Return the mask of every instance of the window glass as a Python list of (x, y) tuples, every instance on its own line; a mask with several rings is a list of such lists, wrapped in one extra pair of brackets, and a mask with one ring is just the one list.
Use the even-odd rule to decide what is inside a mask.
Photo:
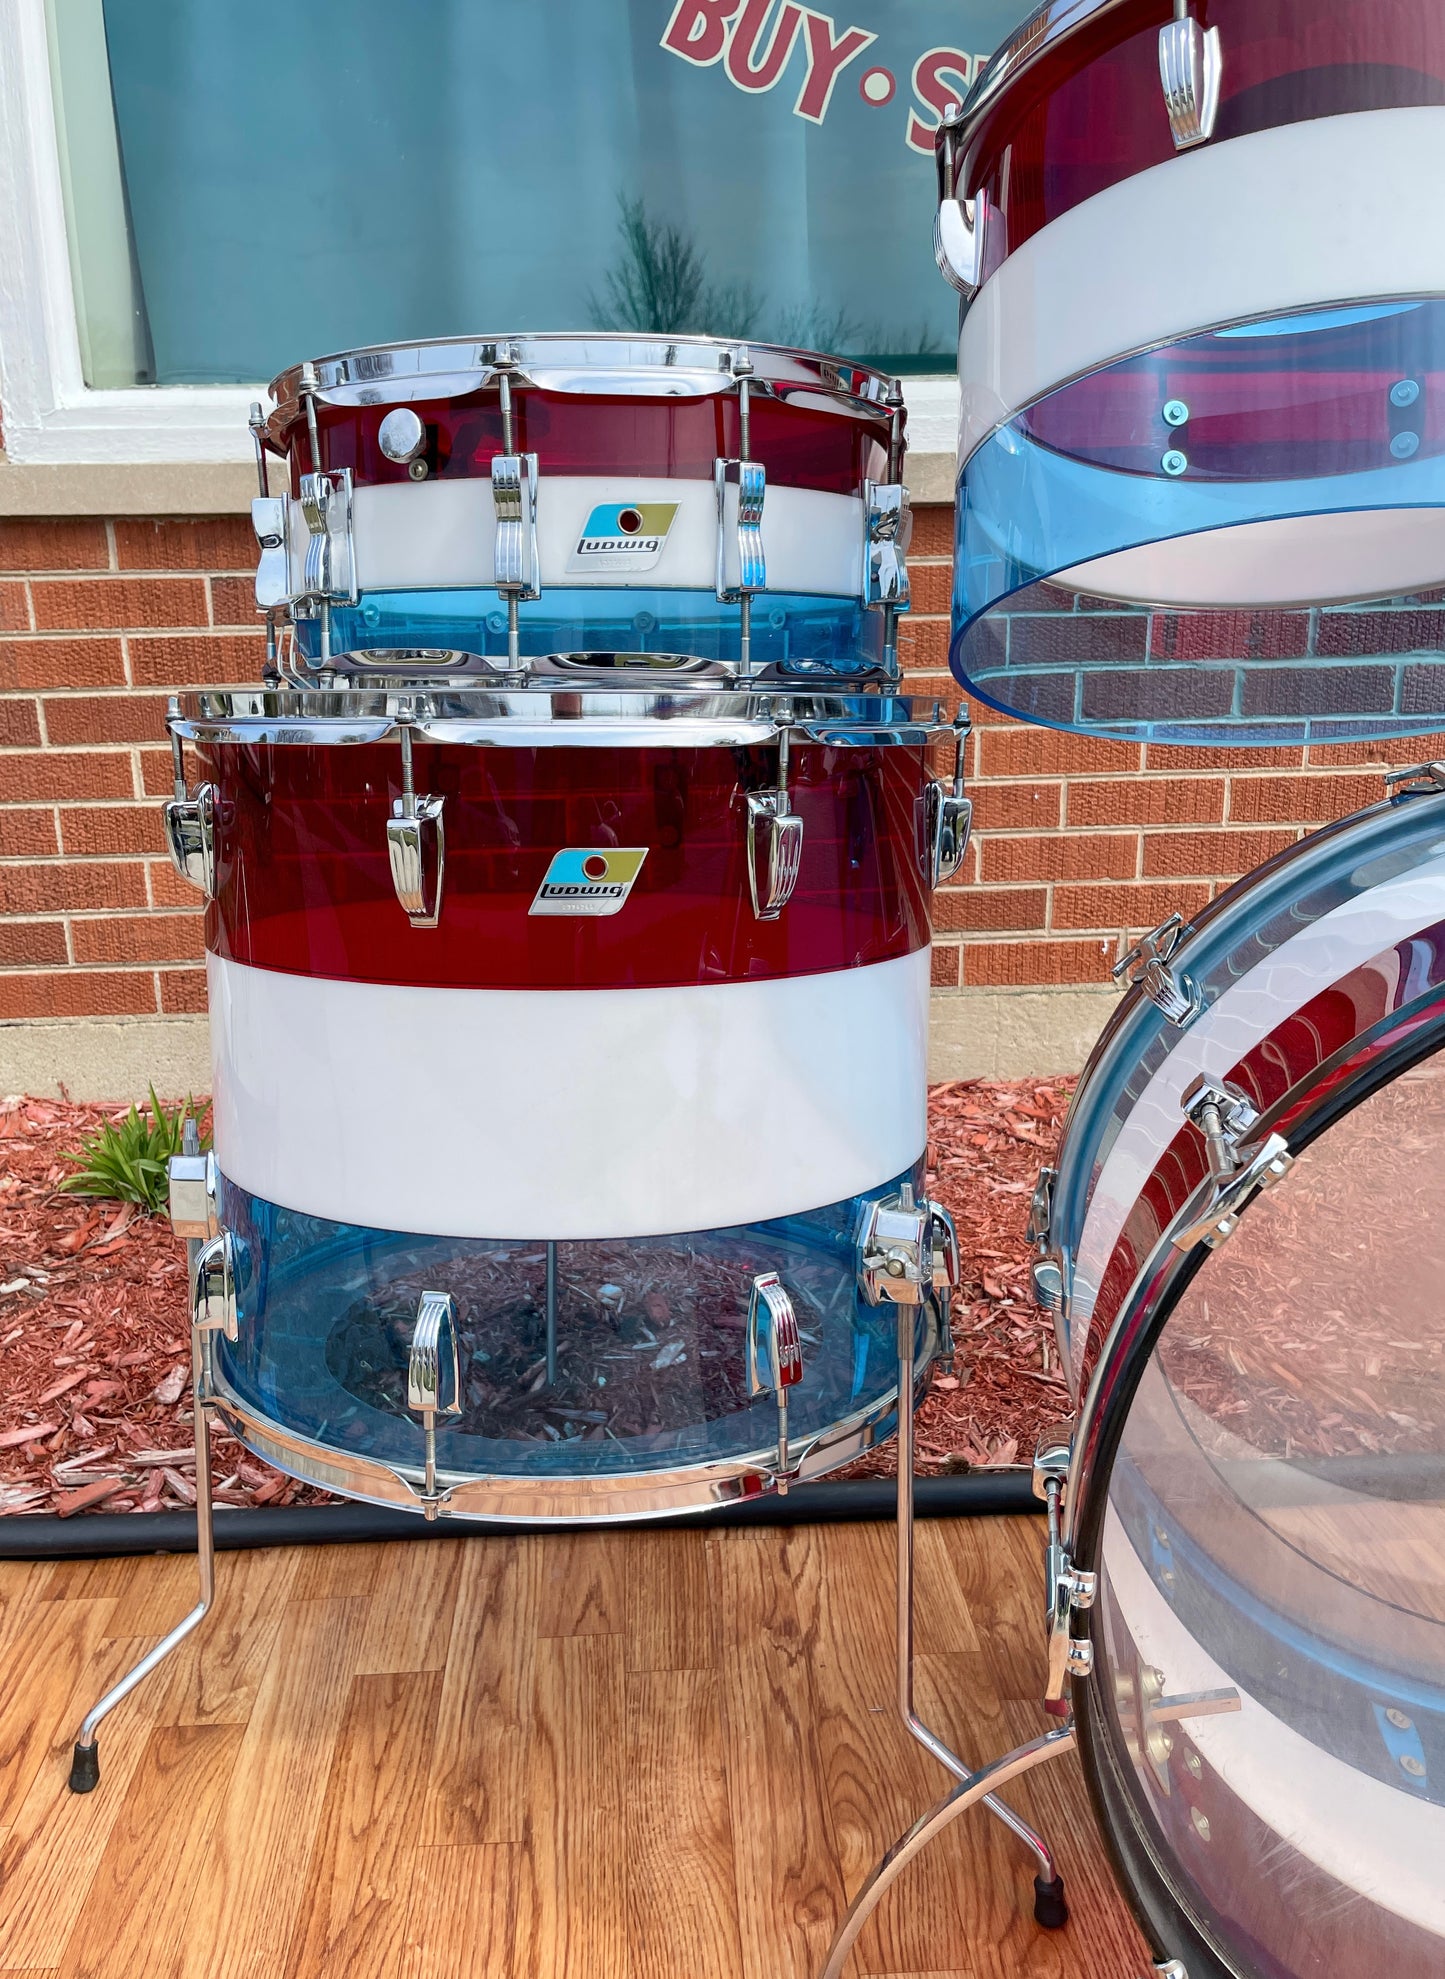
[[(1017, 0), (855, 0), (857, 19), (781, 0), (413, 0), (51, 0), (61, 131), (88, 379), (92, 384), (252, 382), (304, 357), (370, 342), (469, 332), (585, 327), (688, 331), (805, 344), (915, 372), (952, 370), (957, 304), (931, 262), (932, 128), (1027, 7)], [(102, 212), (84, 211), (76, 188), (109, 187)]]

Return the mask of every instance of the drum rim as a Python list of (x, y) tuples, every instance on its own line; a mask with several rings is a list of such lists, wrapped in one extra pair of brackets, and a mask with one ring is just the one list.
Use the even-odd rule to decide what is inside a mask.
[[(526, 376), (529, 350), (574, 370), (596, 369), (601, 379), (610, 376), (606, 365), (587, 358), (585, 352), (598, 345), (638, 353), (656, 353), (651, 362), (639, 355), (615, 365), (616, 395), (627, 397), (627, 373), (646, 375), (664, 367), (693, 383), (688, 391), (664, 395), (670, 400), (717, 395), (735, 387), (731, 355), (745, 349), (754, 369), (750, 375), (753, 391), (783, 397), (792, 389), (822, 393), (863, 416), (883, 420), (896, 408), (888, 400), (898, 383), (891, 375), (856, 361), (787, 345), (685, 333), (571, 330), (488, 333), (385, 342), (337, 351), (282, 369), (267, 388), (276, 406), (266, 422), (270, 442), (285, 452), (287, 434), (301, 416), (300, 388), (304, 371), (314, 372), (318, 402), (348, 405), (374, 402), (354, 397), (373, 381), (350, 374), (360, 359), (410, 359), (399, 368), (379, 372), (374, 382), (379, 387), (410, 379), (420, 388), (426, 379), (475, 374), (474, 391), (496, 380), (496, 352), (513, 347), (519, 360), (515, 389), (560, 392), (558, 385), (535, 384)], [(683, 350), (713, 361), (692, 366), (669, 365), (668, 354)], [(400, 397), (377, 396), (374, 403), (403, 404), (429, 395), (418, 388)], [(456, 397), (456, 393), (432, 393), (435, 398)]]
[[(1165, 1229), (1119, 1309), (1079, 1412), (1069, 1484), (1068, 1541), (1073, 1562), (1091, 1571), (1099, 1569), (1104, 1518), (1119, 1445), (1133, 1403), (1156, 1346), (1186, 1290), (1212, 1253), (1201, 1243), (1186, 1255), (1175, 1251), (1176, 1267), (1169, 1271), (1171, 1232)], [(1180, 1958), (1203, 1979), (1260, 1979), (1253, 1967), (1237, 1967), (1204, 1928), (1154, 1844), (1143, 1807), (1122, 1772), (1111, 1717), (1102, 1703), (1102, 1664), (1096, 1664), (1096, 1678), (1074, 1687), (1084, 1777), (1116, 1876), (1142, 1928), (1162, 1955)], [(1395, 1049), (1386, 1048), (1351, 1080), (1333, 1081), (1327, 1059), (1315, 1071), (1324, 1091), (1290, 1135), (1290, 1152), (1298, 1156), (1362, 1103), (1416, 1065), (1445, 1051), (1445, 986), (1432, 991), (1437, 1005), (1433, 1021), (1416, 1030), (1410, 1025), (1410, 1006), (1391, 1014), (1393, 1023), (1405, 1027)], [(1155, 1312), (1123, 1350), (1109, 1397), (1102, 1396), (1112, 1343), (1122, 1338), (1155, 1284), (1167, 1271)], [(1098, 1607), (1087, 1612), (1086, 1629), (1097, 1655)], [(1100, 1440), (1091, 1452), (1088, 1445), (1097, 1420)], [(1182, 1210), (1170, 1229), (1186, 1219)]]
[[(765, 1493), (777, 1449), (762, 1446), (741, 1456), (655, 1470), (548, 1476), (438, 1470), (438, 1484), (463, 1497), (467, 1510), (440, 1508), (441, 1518), (586, 1526), (692, 1513)], [(397, 1506), (422, 1514), (423, 1465), (397, 1466), (379, 1458), (328, 1446), (274, 1421), (237, 1393), (213, 1359), (206, 1400), (247, 1449), (300, 1480), (362, 1501)], [(897, 1381), (880, 1395), (803, 1443), (798, 1483), (822, 1477), (877, 1446), (898, 1406)], [(914, 1367), (915, 1404), (926, 1390), (939, 1348), (939, 1326), (932, 1302), (924, 1302)], [(590, 1515), (575, 1508), (580, 1497), (596, 1498), (599, 1510)]]

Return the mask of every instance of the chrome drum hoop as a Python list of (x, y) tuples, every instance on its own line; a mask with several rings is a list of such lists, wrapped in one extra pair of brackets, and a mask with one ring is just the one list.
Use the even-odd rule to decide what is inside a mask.
[[(439, 1518), (525, 1524), (623, 1523), (662, 1517), (678, 1517), (768, 1494), (775, 1489), (775, 1446), (735, 1460), (663, 1470), (568, 1478), (529, 1478), (439, 1470), (438, 1483), (444, 1494), (434, 1508)], [(290, 1431), (250, 1407), (213, 1366), (207, 1402), (230, 1433), (262, 1460), (305, 1483), (360, 1501), (396, 1507), (424, 1516), (422, 1464), (399, 1468), (378, 1459), (335, 1449)], [(814, 1481), (865, 1454), (889, 1435), (898, 1404), (896, 1387), (798, 1447), (791, 1483)], [(941, 1337), (934, 1304), (922, 1307), (915, 1364), (915, 1405), (926, 1391)]]

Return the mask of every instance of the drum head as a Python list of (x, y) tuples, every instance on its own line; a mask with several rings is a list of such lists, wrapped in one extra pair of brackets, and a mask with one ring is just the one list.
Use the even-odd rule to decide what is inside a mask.
[(1122, 1327), (1132, 1355), (1104, 1419), (1094, 1487), (1081, 1511), (1076, 1558), (1099, 1573), (1093, 1678), (1078, 1687), (1086, 1769), (1119, 1870), (1155, 1940), (1197, 1979), (1427, 1978), (1445, 1961), (1445, 1381), (1445, 1220), (1440, 1213), (1440, 1151), (1445, 1130), (1445, 1015), (1436, 1005), (1321, 1101), (1287, 1176), (1253, 1203), (1229, 1241), (1176, 1274), (1167, 1302)]

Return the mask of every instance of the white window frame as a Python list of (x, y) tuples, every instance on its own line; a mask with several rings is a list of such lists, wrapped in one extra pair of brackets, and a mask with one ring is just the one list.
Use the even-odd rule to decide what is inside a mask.
[[(0, 417), (7, 460), (28, 465), (191, 463), (219, 464), (250, 461), (254, 454), (246, 419), (251, 403), (267, 396), (261, 386), (89, 388), (84, 381), (71, 272), (43, 0), (0, 0)], [(955, 375), (908, 377), (904, 381), (912, 456), (952, 456), (957, 444), (959, 392)]]

